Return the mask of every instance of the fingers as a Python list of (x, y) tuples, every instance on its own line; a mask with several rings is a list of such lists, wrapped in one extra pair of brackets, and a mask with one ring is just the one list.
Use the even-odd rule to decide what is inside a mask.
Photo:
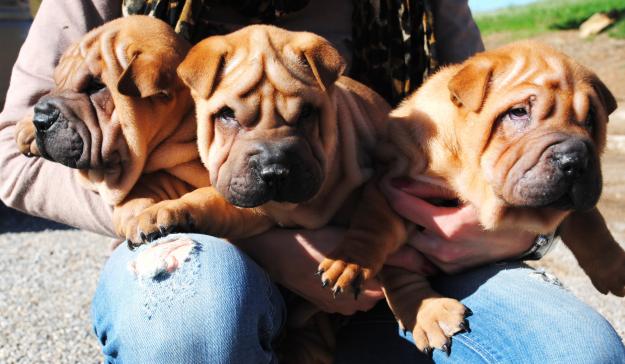
[(399, 189), (391, 188), (387, 190), (383, 190), (391, 207), (400, 215), (410, 221), (427, 229), (438, 231), (437, 223), (436, 225), (433, 214), (434, 206), (419, 198), (418, 198)]
[(367, 295), (369, 297), (376, 299), (380, 299), (384, 297), (384, 296), (381, 283), (376, 279), (369, 279), (364, 282), (363, 287), (363, 293)]
[(467, 227), (472, 227), (481, 229), (477, 218), (477, 214), (472, 206), (468, 205), (460, 207), (441, 207), (433, 205), (422, 199), (402, 190), (393, 188), (388, 188), (385, 193), (390, 204), (395, 211), (405, 218), (412, 222), (438, 234), (445, 237), (449, 237), (453, 234), (463, 230)]
[(404, 245), (396, 252), (390, 256), (384, 264), (401, 268), (422, 275), (428, 276), (436, 274), (438, 270), (432, 263), (425, 258), (423, 254), (422, 254), (413, 247), (409, 245)]
[(399, 189), (409, 194), (425, 199), (431, 198), (448, 199), (453, 199), (457, 198), (456, 194), (451, 190), (439, 185), (434, 184), (421, 181), (414, 180), (408, 177), (402, 177), (398, 178), (394, 178), (389, 182), (392, 188)]
[[(472, 251), (470, 245), (455, 242), (451, 242), (444, 239), (437, 235), (426, 230), (414, 232), (408, 240), (406, 244), (424, 254), (428, 261), (434, 264), (438, 268), (446, 273), (454, 273), (472, 265), (471, 255), (480, 256), (480, 254)], [(485, 241), (482, 245), (486, 246), (488, 245)]]

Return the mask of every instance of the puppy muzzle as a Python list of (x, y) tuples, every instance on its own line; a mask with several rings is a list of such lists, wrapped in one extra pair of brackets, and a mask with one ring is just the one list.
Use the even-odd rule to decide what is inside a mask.
[(312, 198), (318, 191), (321, 185), (322, 173), (318, 164), (306, 149), (297, 143), (279, 143), (275, 144), (264, 144), (257, 146), (248, 161), (243, 173), (231, 179), (227, 197), (230, 202), (239, 207), (255, 207), (270, 201), (296, 203), (304, 202)]
[(35, 105), (33, 122), (36, 129), (36, 138), (37, 144), (44, 158), (57, 162), (72, 168), (84, 169), (89, 167), (90, 163), (90, 150), (91, 142), (90, 133), (86, 125), (69, 110), (63, 106), (63, 99), (52, 97), (44, 97)]
[[(526, 168), (522, 173), (509, 173), (520, 178), (512, 178), (505, 182), (509, 188), (504, 200), (513, 205), (528, 207), (551, 207), (566, 210), (587, 210), (595, 206), (600, 196), (602, 181), (597, 153), (590, 141), (577, 137), (571, 137), (549, 143), (535, 161), (528, 169), (526, 163), (517, 163), (514, 168)], [(525, 158), (534, 158), (530, 155), (521, 157), (521, 161)]]

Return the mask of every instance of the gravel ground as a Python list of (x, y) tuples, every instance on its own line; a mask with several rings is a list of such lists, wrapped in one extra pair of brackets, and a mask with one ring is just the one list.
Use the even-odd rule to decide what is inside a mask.
[[(98, 235), (77, 230), (41, 230), (37, 228), (29, 232), (7, 232), (0, 235), (0, 310), (0, 363), (100, 363), (99, 348), (91, 329), (89, 315), (91, 298), (96, 287), (98, 272), (106, 258), (109, 239)], [(24, 216), (20, 221), (21, 225), (32, 224), (38, 227), (59, 228), (56, 224), (48, 225)], [(7, 213), (4, 209), (0, 215), (3, 221)]]

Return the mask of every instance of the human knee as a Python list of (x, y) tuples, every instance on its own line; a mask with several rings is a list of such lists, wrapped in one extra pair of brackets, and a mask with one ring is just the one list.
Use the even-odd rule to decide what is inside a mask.
[(147, 247), (129, 251), (126, 246), (121, 246), (114, 252), (104, 268), (94, 301), (93, 308), (96, 332), (101, 339), (116, 340), (127, 349), (151, 347), (161, 347), (166, 343), (179, 347), (181, 351), (192, 350), (199, 341), (204, 349), (220, 348), (221, 352), (227, 352), (233, 336), (243, 341), (249, 340), (247, 347), (269, 353), (271, 341), (279, 330), (283, 317), (283, 303), (275, 285), (270, 281), (266, 273), (241, 251), (226, 241), (203, 235), (187, 234), (195, 245), (187, 258), (173, 271), (150, 277), (136, 277), (128, 267)]
[[(129, 291), (140, 289), (151, 291), (155, 294), (164, 295), (179, 293), (188, 293), (196, 291), (210, 292), (214, 301), (229, 300), (233, 297), (242, 298), (251, 294), (259, 295), (266, 291), (271, 284), (265, 272), (240, 250), (225, 240), (198, 234), (174, 234), (148, 245), (142, 246), (135, 250), (129, 250), (124, 243), (113, 252), (102, 270), (97, 294), (109, 294), (116, 297), (128, 296)], [(171, 248), (174, 243), (185, 241), (191, 244), (189, 249), (175, 247)], [(149, 263), (154, 263), (154, 267), (144, 267)], [(165, 246), (159, 252), (157, 246)], [(167, 265), (171, 260), (176, 262), (172, 265)], [(164, 260), (162, 267), (158, 260)], [(226, 294), (219, 295), (224, 289)], [(175, 252), (182, 251), (181, 255)]]

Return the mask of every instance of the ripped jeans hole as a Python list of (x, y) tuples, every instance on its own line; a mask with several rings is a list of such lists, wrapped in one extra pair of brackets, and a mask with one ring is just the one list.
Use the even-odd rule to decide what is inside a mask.
[(544, 282), (552, 284), (562, 288), (564, 288), (564, 287), (561, 281), (554, 275), (548, 272), (543, 268), (538, 268), (535, 270), (533, 270), (530, 274), (534, 277), (542, 279)]
[(180, 304), (187, 298), (195, 294), (194, 287), (199, 271), (199, 260), (197, 256), (201, 249), (200, 245), (184, 235), (174, 235), (139, 248), (140, 250), (135, 259), (128, 264), (128, 268), (135, 276), (144, 299), (144, 307), (147, 317), (151, 318), (156, 309), (160, 305), (166, 305), (170, 308)]

